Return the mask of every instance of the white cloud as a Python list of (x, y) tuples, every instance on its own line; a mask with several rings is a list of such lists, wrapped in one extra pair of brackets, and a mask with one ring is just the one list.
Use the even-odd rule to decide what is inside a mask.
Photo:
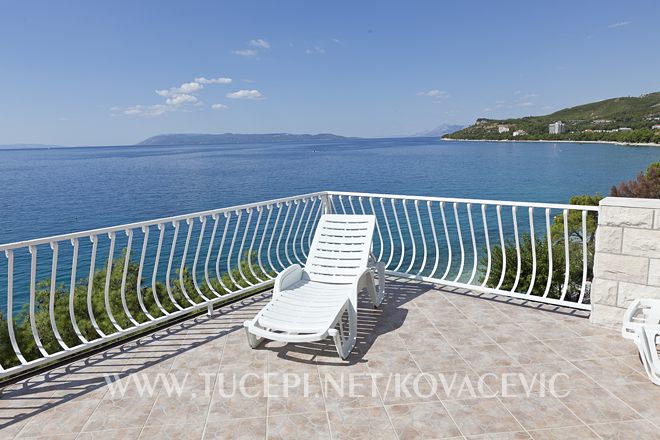
[(628, 25), (632, 23), (631, 21), (620, 21), (622, 22), (617, 22), (609, 25), (608, 28), (614, 28), (623, 27)]
[(235, 54), (241, 56), (248, 57), (252, 57), (257, 55), (259, 53), (255, 50), (251, 49), (246, 49), (244, 50), (236, 50), (232, 52)]
[(260, 91), (253, 89), (244, 89), (229, 93), (225, 96), (230, 99), (241, 99), (254, 100), (263, 99), (263, 96)]
[(204, 77), (199, 77), (195, 78), (194, 82), (201, 84), (228, 84), (232, 83), (232, 79), (230, 78), (224, 77), (212, 78), (208, 79)]
[(166, 113), (172, 109), (171, 106), (160, 104), (155, 105), (137, 105), (124, 109), (123, 114), (131, 116), (137, 116), (150, 117), (159, 116)]
[(267, 49), (271, 47), (269, 42), (263, 39), (254, 39), (250, 40), (249, 45), (253, 47), (257, 47)]
[(204, 105), (198, 96), (204, 88), (204, 85), (221, 84), (230, 84), (233, 79), (225, 77), (209, 78), (199, 76), (189, 82), (184, 83), (177, 87), (171, 87), (167, 89), (154, 90), (158, 96), (165, 98), (165, 103), (150, 105), (136, 105), (122, 109), (115, 107), (111, 108), (111, 112), (120, 112), (125, 115), (149, 117), (159, 116), (169, 112), (180, 111), (190, 111), (192, 107), (200, 107)]
[(188, 94), (178, 94), (166, 100), (166, 104), (171, 106), (176, 107), (186, 104), (194, 104), (198, 102), (198, 98), (192, 95)]
[(228, 107), (229, 106), (220, 103), (216, 103), (216, 104), (211, 105), (211, 108), (216, 110), (227, 109)]
[(201, 83), (193, 81), (194, 82), (185, 83), (178, 87), (173, 87), (169, 89), (163, 90), (156, 90), (156, 94), (163, 97), (174, 97), (181, 94), (185, 94), (194, 93), (199, 91), (204, 87)]
[(525, 101), (526, 102), (521, 102), (517, 105), (523, 107), (533, 106), (534, 104), (533, 102)]
[(326, 52), (325, 49), (322, 48), (318, 46), (314, 46), (314, 47), (306, 49), (305, 52), (307, 54), (323, 54)]
[(417, 96), (423, 96), (435, 98), (439, 99), (448, 97), (450, 95), (446, 92), (441, 90), (435, 89), (431, 89), (433, 90), (423, 91), (416, 93)]

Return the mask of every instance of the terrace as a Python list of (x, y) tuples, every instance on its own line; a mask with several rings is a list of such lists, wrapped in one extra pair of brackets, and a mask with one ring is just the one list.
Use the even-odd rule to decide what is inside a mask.
[[(1, 246), (6, 255), (6, 321), (3, 336), (9, 348), (0, 360), (5, 387), (0, 398), (0, 438), (106, 438), (435, 438), (560, 439), (658, 438), (660, 431), (660, 389), (647, 380), (633, 345), (616, 330), (592, 324), (588, 318), (598, 300), (592, 269), (597, 208), (559, 205), (338, 193), (322, 193)], [(326, 212), (372, 212), (378, 219), (373, 254), (388, 264), (387, 296), (378, 310), (360, 297), (358, 344), (346, 362), (337, 357), (333, 343), (286, 344), (270, 342), (255, 350), (249, 349), (242, 326), (268, 299), (273, 276), (290, 262), (304, 261), (319, 213)], [(24, 316), (13, 304), (24, 300)]]

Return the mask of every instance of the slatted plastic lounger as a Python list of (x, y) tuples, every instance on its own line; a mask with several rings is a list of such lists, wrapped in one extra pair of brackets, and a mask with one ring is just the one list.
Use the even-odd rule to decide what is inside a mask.
[[(249, 344), (254, 349), (265, 339), (287, 342), (311, 342), (333, 337), (338, 353), (342, 359), (347, 358), (355, 344), (357, 335), (357, 295), (363, 288), (367, 289), (375, 307), (380, 304), (384, 295), (384, 264), (375, 262), (370, 256), (370, 251), (375, 221), (374, 215), (347, 215), (327, 214), (322, 216), (317, 227), (305, 267), (295, 264), (282, 271), (277, 277), (274, 286), (272, 300), (252, 319), (244, 323)], [(375, 286), (374, 269), (378, 270), (379, 288)], [(345, 332), (343, 317), (347, 313), (348, 333)]]
[(657, 338), (660, 337), (660, 299), (637, 299), (628, 308), (624, 316), (622, 328), (622, 336), (627, 339), (633, 340), (638, 348), (641, 360), (649, 378), (655, 385), (660, 385), (660, 360), (656, 344)]

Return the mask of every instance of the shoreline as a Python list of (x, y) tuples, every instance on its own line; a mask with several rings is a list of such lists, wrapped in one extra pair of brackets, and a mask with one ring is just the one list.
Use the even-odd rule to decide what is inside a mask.
[(477, 142), (527, 142), (550, 143), (574, 143), (581, 144), (579, 143), (600, 144), (610, 144), (622, 146), (631, 146), (660, 147), (660, 144), (656, 143), (632, 143), (612, 141), (584, 141), (562, 140), (514, 140), (510, 139), (506, 140), (500, 139), (495, 139), (491, 140), (487, 139), (463, 139), (441, 138), (442, 141)]

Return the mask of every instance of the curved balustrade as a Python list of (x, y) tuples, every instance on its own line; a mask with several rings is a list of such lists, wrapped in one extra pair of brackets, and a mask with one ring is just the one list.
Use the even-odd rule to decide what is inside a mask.
[(4, 245), (0, 246), (7, 262), (0, 269), (0, 379), (47, 363), (206, 308), (210, 314), (214, 305), (270, 287), (276, 275), (290, 264), (305, 262), (317, 222), (323, 212), (374, 214), (377, 219), (373, 250), (375, 257), (386, 263), (389, 274), (484, 292), (493, 293), (589, 310), (589, 279), (598, 207), (354, 193), (323, 192)]
[(373, 251), (376, 257), (385, 263), (389, 274), (483, 292), (504, 295), (586, 310), (590, 309), (589, 292), (598, 206), (588, 206), (391, 195), (338, 192), (331, 192), (328, 197), (332, 212), (344, 213), (373, 214), (377, 217), (377, 232), (374, 240)]
[(1, 346), (0, 376), (6, 376), (59, 359), (169, 320), (207, 308), (210, 314), (215, 304), (267, 288), (282, 269), (293, 263), (304, 263), (314, 230), (324, 206), (322, 192), (265, 202), (3, 245), (0, 249), (7, 259), (0, 272), (2, 311), (0, 316), (0, 340)]

